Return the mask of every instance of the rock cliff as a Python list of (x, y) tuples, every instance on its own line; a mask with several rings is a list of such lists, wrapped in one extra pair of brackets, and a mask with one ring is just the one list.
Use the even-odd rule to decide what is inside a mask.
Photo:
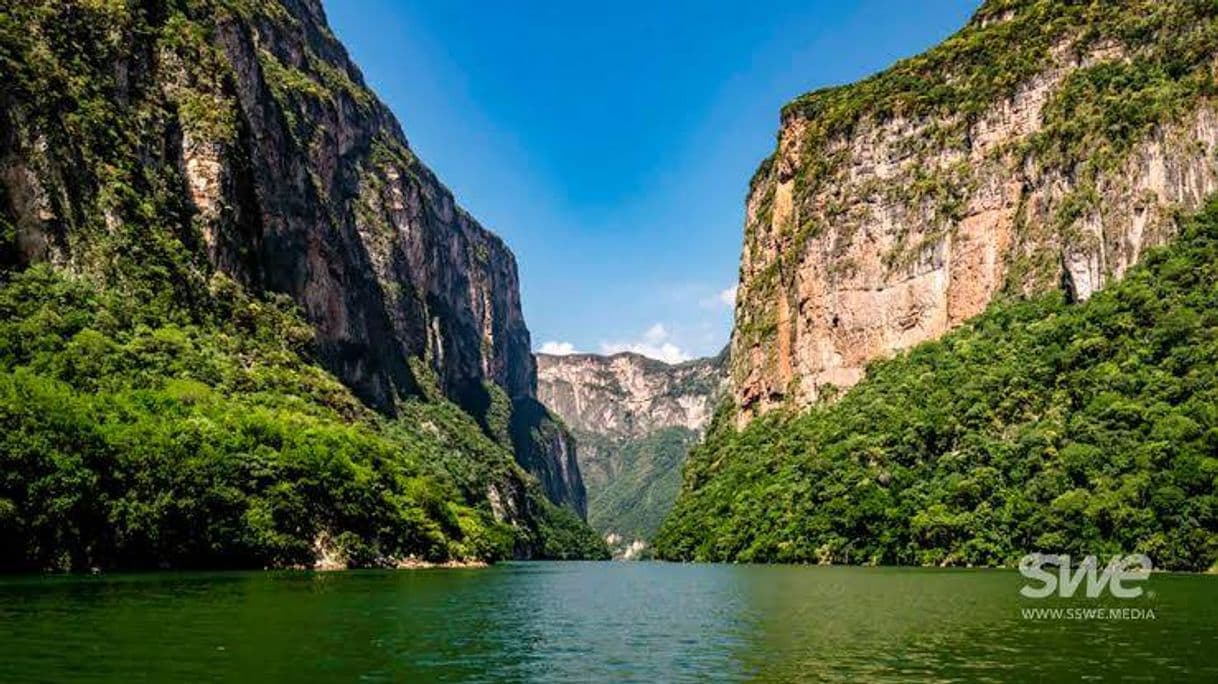
[(632, 542), (649, 539), (674, 501), (680, 485), (680, 469), (691, 445), (702, 435), (726, 389), (726, 354), (672, 365), (631, 353), (608, 356), (581, 354), (564, 356), (538, 355), (538, 395), (562, 419), (577, 439), (580, 469), (588, 488), (588, 519), (596, 530), (623, 543), (622, 551), (640, 552), (646, 547)]
[(198, 0), (131, 2), (113, 0), (25, 3), (0, 1), (6, 82), (0, 89), (0, 203), (13, 227), (0, 243), (0, 264), (15, 268), (46, 261), (67, 272), (96, 276), (139, 297), (198, 303), (212, 274), (222, 272), (251, 292), (290, 296), (316, 331), (316, 357), (366, 404), (394, 416), (399, 401), (437, 383), (444, 395), (470, 413), (492, 434), (492, 410), (506, 399), (517, 459), (538, 477), (550, 499), (583, 514), (584, 489), (569, 438), (536, 401), (534, 362), (520, 304), (516, 261), (504, 243), (458, 206), (452, 195), (412, 152), (394, 116), (371, 92), (326, 23), (320, 0)]
[(1142, 1), (1067, 3), (1032, 0), (992, 0), (983, 4), (966, 27), (937, 47), (856, 84), (816, 91), (797, 99), (783, 110), (776, 151), (756, 171), (748, 196), (730, 374), (741, 423), (780, 405), (806, 406), (860, 380), (869, 361), (937, 337), (982, 312), (994, 299), (1062, 288), (1079, 301), (1120, 276), (1149, 248), (1172, 238), (1180, 212), (1194, 209), (1218, 187), (1218, 102), (1214, 98), (1216, 10), (1210, 3)]

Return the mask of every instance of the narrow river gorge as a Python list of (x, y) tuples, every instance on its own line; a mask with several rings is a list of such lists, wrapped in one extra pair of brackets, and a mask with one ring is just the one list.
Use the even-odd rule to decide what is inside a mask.
[[(851, 682), (1218, 681), (1218, 0), (984, 0), (733, 3), (491, 3), (456, 0), (0, 0), (0, 682), (831, 681)], [(1155, 567), (1130, 591), (1113, 557)], [(368, 58), (369, 80), (335, 33), (340, 28)], [(1030, 596), (1027, 582), (1045, 581), (1047, 599)]]

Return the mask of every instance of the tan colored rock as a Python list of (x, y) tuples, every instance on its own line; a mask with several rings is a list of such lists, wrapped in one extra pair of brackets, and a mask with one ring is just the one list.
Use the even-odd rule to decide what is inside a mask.
[[(1080, 51), (1068, 40), (1052, 48), (1046, 68), (969, 121), (953, 114), (913, 118), (865, 114), (848, 130), (810, 149), (803, 142), (813, 123), (797, 107), (784, 114), (776, 152), (755, 177), (746, 205), (746, 232), (731, 352), (733, 391), (742, 423), (779, 406), (807, 407), (825, 395), (825, 386), (848, 387), (862, 379), (867, 363), (942, 335), (985, 310), (1002, 290), (1023, 295), (1064, 286), (1073, 299), (1084, 300), (1126, 271), (1148, 248), (1168, 240), (1175, 230), (1174, 212), (1198, 207), (1218, 186), (1218, 102), (1202, 99), (1180, 119), (1157, 127), (1094, 184), (1096, 198), (1068, 225), (1057, 227), (1065, 202), (1086, 189), (1073, 174), (1042, 163), (1025, 144), (1042, 129), (1044, 109), (1072, 72), (1084, 67), (1131, 58), (1119, 44), (1100, 42)], [(798, 179), (812, 165), (827, 166), (825, 180), (801, 197)], [(991, 17), (980, 23), (988, 25), (1007, 19)], [(943, 135), (943, 130), (962, 130), (962, 135)]]
[(564, 356), (538, 354), (538, 397), (577, 433), (591, 433), (616, 439), (641, 437), (666, 427), (682, 427), (700, 433), (710, 421), (723, 384), (720, 362), (712, 357), (678, 364), (668, 364), (633, 353), (620, 353), (610, 356), (579, 354)]
[(726, 361), (723, 356), (669, 364), (632, 353), (622, 353), (609, 356), (578, 354), (563, 356), (537, 354), (539, 399), (549, 406), (571, 430), (578, 448), (563, 444), (563, 452), (573, 451), (588, 494), (589, 521), (602, 533), (620, 533), (620, 540), (608, 543), (618, 557), (637, 557), (646, 547), (631, 544), (636, 534), (651, 534), (643, 529), (626, 529), (615, 526), (620, 520), (616, 496), (610, 493), (625, 488), (641, 494), (634, 512), (667, 510), (676, 496), (676, 489), (656, 484), (669, 481), (684, 461), (684, 453), (680, 459), (658, 458), (647, 440), (664, 440), (664, 435), (682, 431), (685, 449), (707, 429), (717, 405), (726, 394)]

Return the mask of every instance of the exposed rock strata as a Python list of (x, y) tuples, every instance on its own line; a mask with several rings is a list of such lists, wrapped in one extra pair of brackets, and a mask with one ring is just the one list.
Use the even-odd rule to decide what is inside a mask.
[[(1046, 111), (1051, 107), (1062, 109), (1068, 82), (1102, 70), (1156, 60), (1155, 44), (1130, 46), (1104, 36), (1094, 19), (1092, 31), (1066, 31), (1045, 51), (1027, 50), (1040, 67), (978, 113), (963, 108), (918, 112), (915, 106), (866, 109), (841, 129), (819, 137), (830, 98), (865, 97), (877, 79), (806, 96), (784, 110), (776, 153), (759, 169), (749, 193), (732, 352), (733, 391), (742, 422), (781, 405), (808, 406), (824, 396), (828, 387), (843, 388), (859, 382), (869, 361), (938, 337), (976, 315), (1003, 293), (1019, 296), (1060, 287), (1080, 301), (1125, 272), (1147, 248), (1171, 239), (1177, 213), (1195, 208), (1218, 187), (1218, 103), (1209, 96), (1182, 102), (1119, 153), (1089, 149), (1060, 153), (1061, 130), (1046, 130)], [(992, 33), (1032, 12), (1058, 12), (1046, 3), (990, 3), (983, 7), (972, 24), (925, 59), (929, 64), (970, 41), (1023, 40), (1018, 35)], [(949, 71), (939, 78), (948, 84), (964, 77)], [(912, 61), (893, 69), (914, 72), (920, 65)], [(994, 79), (1014, 71), (997, 64)], [(1088, 156), (1105, 154), (1103, 165)]]
[[(577, 437), (579, 468), (588, 487), (589, 520), (602, 534), (618, 536), (623, 552), (630, 549), (636, 557), (645, 546), (631, 545), (637, 535), (648, 535), (674, 501), (679, 483), (679, 468), (690, 445), (704, 432), (718, 403), (726, 394), (726, 359), (725, 355), (672, 365), (627, 352), (610, 356), (580, 354), (565, 356), (538, 355), (538, 393), (542, 401), (552, 408)], [(680, 452), (675, 459), (667, 452), (674, 448)]]

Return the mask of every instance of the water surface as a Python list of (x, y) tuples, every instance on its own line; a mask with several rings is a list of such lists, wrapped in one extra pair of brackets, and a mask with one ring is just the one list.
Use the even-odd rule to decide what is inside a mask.
[[(849, 681), (854, 682), (965, 681), (1218, 681), (1218, 576), (1155, 575), (1144, 598), (1030, 602), (1017, 595), (1024, 578), (1012, 571), (685, 565), (650, 563), (509, 563), (486, 569), (388, 572), (103, 575), (95, 578), (25, 577), (0, 579), (0, 682), (411, 681)], [(1024, 619), (1021, 608), (1040, 607), (1131, 607), (1154, 612), (1155, 620)]]

